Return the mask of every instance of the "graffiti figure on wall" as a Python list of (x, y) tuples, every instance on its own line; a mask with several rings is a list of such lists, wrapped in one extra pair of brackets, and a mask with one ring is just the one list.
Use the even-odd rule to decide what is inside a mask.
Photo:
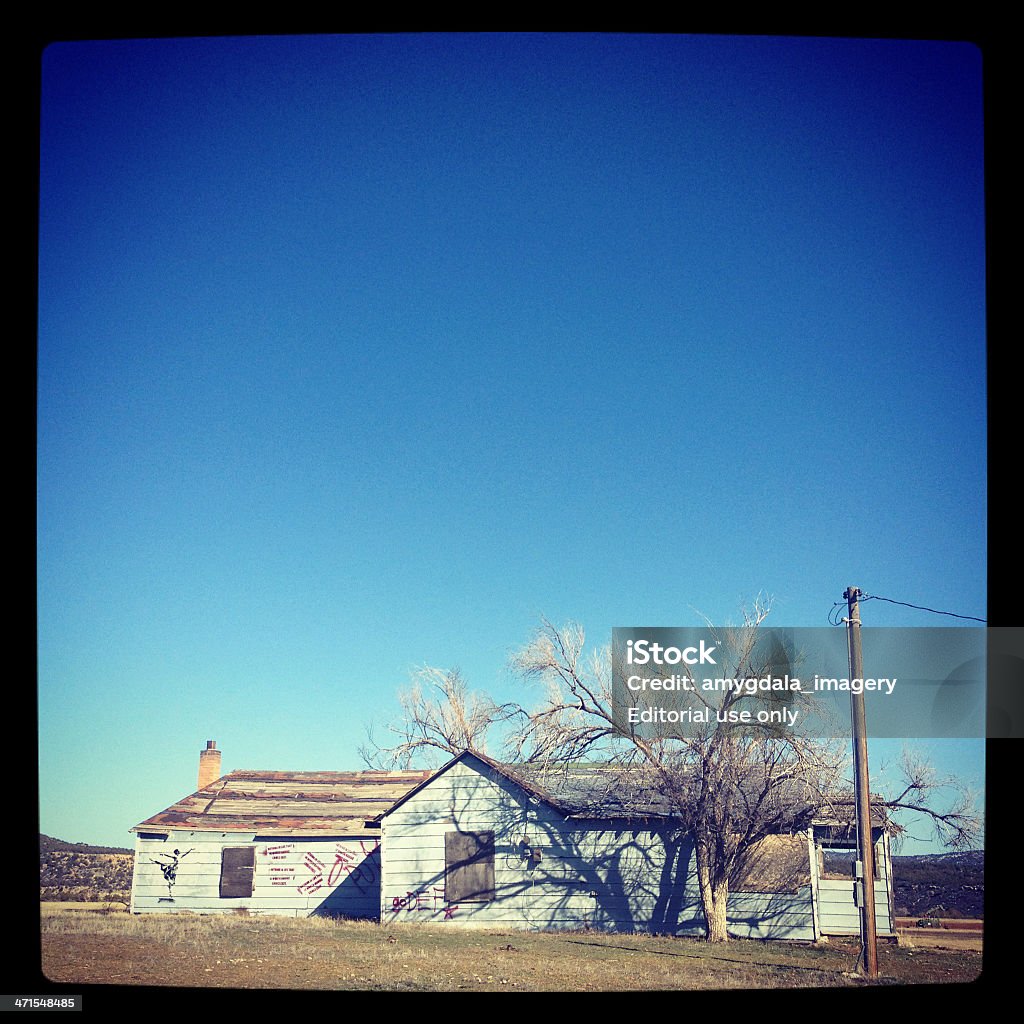
[(151, 862), (159, 866), (167, 883), (168, 887), (169, 898), (172, 897), (172, 891), (175, 881), (177, 868), (179, 863), (182, 858), (193, 852), (194, 848), (191, 848), (182, 854), (178, 849), (174, 849), (173, 854), (163, 854), (158, 858), (150, 858)]

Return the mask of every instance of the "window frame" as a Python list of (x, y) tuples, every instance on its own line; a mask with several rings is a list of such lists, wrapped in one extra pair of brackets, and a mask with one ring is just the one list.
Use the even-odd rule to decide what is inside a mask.
[[(850, 881), (855, 880), (856, 862), (861, 858), (855, 831), (851, 828), (841, 828), (826, 826), (818, 826), (815, 830), (815, 838), (819, 875), (821, 879)], [(884, 853), (884, 843), (882, 837), (875, 839), (873, 834), (874, 865), (874, 880), (878, 881), (883, 878), (880, 861)], [(849, 861), (848, 870), (836, 870), (827, 864), (826, 856), (831, 860)]]

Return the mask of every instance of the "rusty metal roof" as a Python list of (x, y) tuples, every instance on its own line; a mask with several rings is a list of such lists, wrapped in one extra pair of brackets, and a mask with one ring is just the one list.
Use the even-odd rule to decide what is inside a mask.
[(327, 834), (334, 835), (365, 835), (375, 829), (366, 822), (377, 817), (434, 773), (430, 771), (291, 772), (235, 770), (135, 826), (132, 831), (175, 829), (283, 835)]

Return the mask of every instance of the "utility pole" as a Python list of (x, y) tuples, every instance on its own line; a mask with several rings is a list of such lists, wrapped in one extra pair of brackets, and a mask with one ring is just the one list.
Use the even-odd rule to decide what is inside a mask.
[[(853, 745), (855, 773), (855, 794), (859, 844), (858, 856), (861, 867), (861, 909), (862, 968), (867, 977), (876, 977), (878, 973), (874, 881), (874, 850), (871, 820), (865, 706), (863, 692), (852, 693)], [(861, 591), (851, 585), (843, 595), (848, 602), (847, 628), (851, 679), (863, 679), (863, 670), (861, 646), (861, 622), (858, 602)]]

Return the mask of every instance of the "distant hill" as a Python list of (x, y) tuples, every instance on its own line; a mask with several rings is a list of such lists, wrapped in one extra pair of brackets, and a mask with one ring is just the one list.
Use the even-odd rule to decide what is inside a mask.
[(40, 853), (46, 853), (62, 851), (92, 854), (132, 854), (132, 850), (128, 848), (93, 846), (82, 843), (71, 843), (40, 833)]
[(71, 843), (40, 834), (40, 899), (46, 901), (108, 901), (127, 902), (130, 895), (134, 857), (131, 851), (123, 848), (91, 846), (87, 844)]
[(969, 851), (962, 853), (952, 853), (893, 857), (894, 901), (897, 916), (925, 917), (923, 916), (984, 918), (984, 851)]

